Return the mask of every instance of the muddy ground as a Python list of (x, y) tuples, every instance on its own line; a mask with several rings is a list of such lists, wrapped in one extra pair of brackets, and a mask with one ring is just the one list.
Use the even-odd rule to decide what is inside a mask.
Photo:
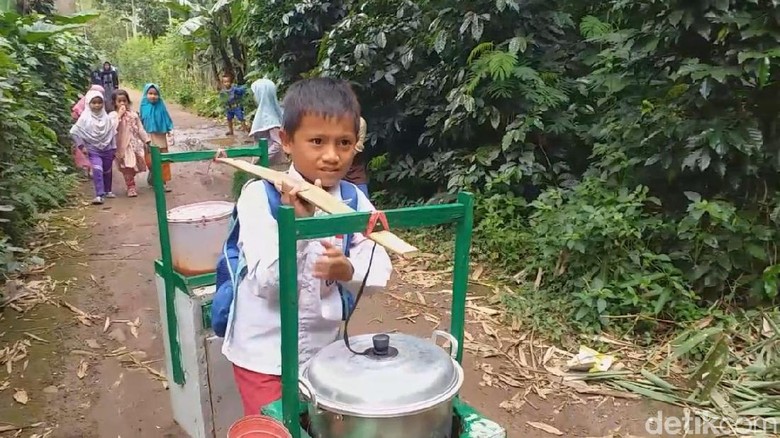
[[(50, 300), (22, 313), (6, 307), (0, 324), (0, 347), (9, 347), (24, 339), (29, 345), (23, 358), (14, 362), (10, 375), (0, 369), (0, 427), (10, 424), (25, 429), (8, 431), (0, 436), (103, 437), (185, 437), (172, 418), (168, 394), (156, 371), (164, 368), (162, 334), (153, 277), (153, 262), (159, 254), (153, 195), (142, 177), (138, 178), (140, 197), (131, 199), (124, 197), (124, 183), (115, 171), (115, 191), (120, 197), (96, 208), (83, 202), (92, 197), (91, 185), (84, 183), (75, 207), (55, 214), (40, 231), (46, 263), (55, 263), (45, 273), (58, 282), (52, 291), (45, 292)], [(645, 420), (656, 415), (659, 407), (649, 402), (579, 393), (549, 383), (555, 380), (542, 363), (547, 347), (523, 334), (522, 320), (516, 331), (495, 329), (497, 316), (483, 307), (477, 294), (473, 295), (477, 310), (469, 311), (469, 351), (464, 364), (467, 380), (460, 394), (469, 403), (507, 428), (509, 437), (546, 437), (555, 436), (527, 423), (536, 422), (552, 426), (568, 437), (605, 437), (615, 432), (645, 436)], [(443, 273), (420, 274), (419, 265), (398, 262), (399, 274), (385, 295), (364, 299), (349, 330), (353, 334), (393, 329), (428, 336), (436, 326), (447, 327), (447, 284), (430, 285), (431, 279)], [(206, 163), (175, 165), (168, 207), (204, 200), (228, 199), (231, 170)], [(168, 104), (176, 126), (177, 148), (187, 147), (183, 139), (196, 138), (211, 148), (247, 143), (246, 138), (224, 139), (225, 127)], [(531, 372), (504, 355), (487, 359), (475, 357), (474, 350), (485, 351), (500, 344), (501, 351), (525, 345)], [(137, 352), (138, 363), (128, 362), (121, 348)], [(20, 390), (27, 395), (26, 405), (19, 402)], [(104, 330), (106, 315), (113, 322)]]

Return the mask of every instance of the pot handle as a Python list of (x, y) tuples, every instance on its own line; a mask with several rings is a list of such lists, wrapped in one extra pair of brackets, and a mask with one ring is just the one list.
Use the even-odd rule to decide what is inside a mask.
[(451, 334), (445, 331), (439, 330), (434, 330), (432, 333), (432, 338), (431, 338), (434, 343), (437, 343), (437, 339), (440, 337), (444, 338), (450, 342), (450, 356), (454, 359), (456, 358), (459, 347), (459, 344), (456, 338)]
[(301, 376), (298, 381), (299, 387), (299, 391), (307, 398), (308, 398), (313, 408), (317, 408), (317, 403), (315, 391), (313, 390), (309, 380)]

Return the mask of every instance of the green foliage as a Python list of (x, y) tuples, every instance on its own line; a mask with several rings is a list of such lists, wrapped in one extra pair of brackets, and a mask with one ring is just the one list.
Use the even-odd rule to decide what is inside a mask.
[(659, 243), (669, 234), (669, 225), (651, 211), (651, 207), (658, 207), (661, 201), (648, 196), (648, 188), (640, 186), (633, 189), (610, 187), (593, 178), (587, 178), (570, 190), (552, 189), (545, 192), (532, 204), (533, 210), (529, 217), (529, 226), (523, 236), (529, 244), (526, 268), (533, 274), (531, 278), (543, 276), (534, 286), (543, 285), (548, 294), (562, 294), (570, 297), (574, 305), (574, 321), (588, 327), (610, 325), (612, 316), (639, 315), (682, 321), (701, 316), (694, 305), (698, 298), (687, 282), (684, 275)]
[[(90, 66), (96, 62), (95, 53), (84, 39), (66, 31), (87, 18), (53, 16), (45, 21), (31, 16), (21, 16), (11, 12), (0, 13), (0, 276), (13, 266), (13, 253), (23, 252), (20, 247), (36, 213), (61, 205), (67, 199), (75, 179), (70, 168), (70, 142), (66, 135), (71, 125), (70, 108), (88, 84)], [(55, 22), (70, 23), (60, 25)]]
[(750, 305), (772, 302), (777, 297), (780, 206), (780, 97), (778, 36), (780, 3), (749, 1), (608, 0), (603, 2), (486, 0), (472, 2), (387, 0), (279, 1), (246, 4), (239, 32), (250, 47), (256, 73), (273, 71), (283, 87), (308, 74), (335, 76), (351, 80), (358, 92), (369, 128), (367, 152), (372, 158), (373, 188), (384, 202), (437, 199), (464, 188), (477, 193), (475, 251), (477, 260), (502, 266), (521, 283), (522, 292), (507, 297), (506, 304), (518, 314), (540, 323), (549, 316), (589, 330), (618, 325), (644, 331), (659, 328), (658, 321), (695, 319), (714, 302)]
[[(109, 12), (102, 14), (96, 19), (86, 28), (87, 38), (98, 53), (100, 57), (101, 61), (109, 60), (115, 65), (118, 59), (122, 59), (118, 53), (118, 51), (123, 45), (127, 39), (127, 28), (122, 24), (118, 23), (117, 18)], [(121, 71), (123, 80), (125, 72)]]
[(117, 63), (122, 72), (122, 80), (130, 83), (139, 88), (150, 82), (157, 83), (162, 89), (165, 97), (186, 106), (193, 107), (202, 115), (213, 116), (221, 115), (221, 105), (216, 101), (217, 95), (216, 89), (208, 86), (194, 64), (193, 46), (180, 33), (169, 33), (153, 41), (148, 37), (131, 38), (122, 44), (117, 51)]

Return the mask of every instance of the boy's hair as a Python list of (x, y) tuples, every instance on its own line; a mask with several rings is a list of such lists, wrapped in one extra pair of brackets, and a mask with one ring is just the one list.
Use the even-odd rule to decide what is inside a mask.
[(132, 102), (126, 90), (122, 89), (116, 89), (112, 94), (112, 101), (115, 105), (119, 96), (124, 96), (126, 99), (128, 104), (132, 106)]
[(221, 78), (225, 79), (226, 78), (230, 80), (232, 83), (233, 79), (234, 79), (232, 74), (228, 72), (224, 72), (221, 76)]
[(354, 128), (356, 135), (359, 130), (361, 109), (357, 97), (348, 82), (326, 77), (304, 79), (290, 86), (284, 98), (282, 105), (284, 109), (282, 127), (291, 137), (299, 127), (302, 119), (306, 115), (315, 115), (327, 118), (338, 118), (346, 116), (354, 119)]

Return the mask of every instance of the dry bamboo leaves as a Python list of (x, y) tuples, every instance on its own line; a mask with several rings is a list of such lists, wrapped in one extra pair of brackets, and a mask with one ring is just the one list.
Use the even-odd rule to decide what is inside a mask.
[[(753, 333), (731, 336), (741, 342), (738, 349), (722, 327), (716, 326), (714, 318), (706, 318), (693, 325), (690, 330), (656, 349), (647, 352), (628, 340), (612, 338), (605, 334), (582, 337), (600, 348), (601, 354), (584, 346), (579, 357), (592, 356), (594, 360), (580, 360), (583, 371), (573, 372), (565, 366), (575, 355), (547, 345), (522, 330), (521, 321), (492, 306), (499, 294), (496, 286), (492, 296), (469, 296), (467, 302), (467, 329), (464, 335), (464, 348), (476, 356), (482, 376), (480, 385), (512, 390), (513, 396), (499, 404), (506, 411), (516, 412), (528, 403), (526, 396), (531, 392), (543, 399), (553, 392), (568, 393), (573, 400), (581, 400), (576, 394), (607, 398), (632, 399), (646, 398), (680, 406), (697, 406), (698, 415), (714, 415), (719, 419), (763, 420), (770, 424), (780, 424), (780, 406), (773, 405), (780, 390), (780, 340), (779, 317), (760, 316), (751, 324)], [(419, 291), (388, 295), (414, 311), (405, 311), (405, 316), (428, 314), (422, 308), (435, 310), (439, 317), (450, 308), (445, 302), (436, 302), (437, 292), (424, 292), (421, 300), (419, 290), (432, 290), (448, 280), (449, 271), (437, 271), (426, 277), (424, 273), (429, 264), (422, 258), (413, 260), (399, 260), (396, 268), (404, 283)], [(484, 268), (479, 268), (470, 280), (481, 285), (488, 284), (475, 281), (484, 275)], [(691, 355), (694, 351), (706, 358), (692, 366)], [(540, 284), (545, 273), (540, 270), (536, 272), (535, 284)], [(451, 291), (441, 296), (448, 299)]]
[(536, 429), (546, 432), (546, 433), (558, 436), (562, 436), (563, 434), (561, 431), (554, 427), (545, 423), (539, 422), (535, 422), (528, 421), (526, 424)]

